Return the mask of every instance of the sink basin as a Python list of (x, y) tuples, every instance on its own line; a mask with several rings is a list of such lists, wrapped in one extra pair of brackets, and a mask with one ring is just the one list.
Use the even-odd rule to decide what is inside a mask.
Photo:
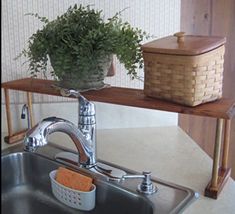
[[(140, 182), (142, 180), (128, 180), (120, 184), (119, 182), (109, 182), (98, 178), (94, 180), (94, 182), (97, 188), (96, 197), (96, 206), (92, 211), (86, 212), (71, 208), (63, 204), (56, 199), (52, 193), (50, 184), (49, 173), (53, 170), (57, 169), (62, 164), (43, 156), (39, 154), (25, 152), (21, 149), (15, 149), (2, 153), (1, 161), (2, 161), (1, 185), (2, 189), (2, 213), (7, 214), (35, 214), (39, 213), (48, 214), (56, 213), (57, 214), (74, 213), (78, 214), (82, 213), (103, 214), (138, 214), (171, 213), (181, 213), (196, 197), (195, 192), (190, 189), (171, 184), (167, 184), (158, 180), (157, 186), (159, 190), (154, 196), (148, 196), (141, 194), (136, 191), (136, 187)], [(127, 173), (132, 173), (132, 171), (127, 171)]]

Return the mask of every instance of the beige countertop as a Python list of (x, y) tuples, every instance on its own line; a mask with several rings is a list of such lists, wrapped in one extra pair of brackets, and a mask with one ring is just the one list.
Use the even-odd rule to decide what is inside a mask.
[[(150, 170), (155, 177), (184, 186), (191, 188), (200, 194), (200, 197), (189, 206), (184, 212), (186, 214), (196, 214), (200, 213), (215, 214), (235, 214), (235, 184), (234, 180), (230, 178), (219, 196), (217, 200), (211, 199), (203, 196), (203, 192), (211, 177), (212, 165), (212, 159), (189, 137), (178, 127), (138, 128), (97, 130), (97, 154), (98, 158), (141, 172), (145, 170)], [(76, 149), (67, 136), (56, 133), (51, 136), (51, 141), (64, 145), (62, 146), (68, 145), (69, 148)], [(2, 142), (2, 149), (7, 147), (8, 145)], [(4, 135), (2, 134), (2, 139)]]

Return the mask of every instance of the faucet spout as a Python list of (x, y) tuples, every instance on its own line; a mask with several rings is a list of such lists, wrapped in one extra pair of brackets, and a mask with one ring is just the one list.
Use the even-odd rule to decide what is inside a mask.
[(95, 147), (87, 136), (72, 123), (71, 122), (61, 118), (54, 117), (50, 117), (43, 120), (27, 132), (24, 140), (25, 150), (29, 151), (34, 152), (38, 149), (36, 148), (46, 145), (48, 142), (48, 136), (53, 133), (56, 132), (61, 132), (65, 133), (71, 138), (75, 145), (78, 151), (79, 155), (79, 163), (83, 166), (87, 168), (94, 166), (96, 164), (95, 151)]

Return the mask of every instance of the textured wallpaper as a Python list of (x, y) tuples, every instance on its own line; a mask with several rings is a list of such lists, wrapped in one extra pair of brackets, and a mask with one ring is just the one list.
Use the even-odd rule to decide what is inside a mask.
[[(42, 27), (42, 25), (38, 19), (24, 15), (27, 13), (37, 13), (41, 16), (46, 16), (51, 20), (66, 11), (68, 7), (77, 3), (77, 4), (90, 5), (95, 8), (103, 11), (105, 18), (111, 17), (118, 11), (125, 9), (122, 13), (122, 19), (128, 21), (134, 26), (138, 27), (152, 35), (158, 38), (173, 34), (180, 30), (180, 0), (85, 0), (81, 1), (77, 0), (4, 0), (2, 3), (2, 50), (2, 82), (28, 77), (27, 64), (21, 65), (27, 60), (23, 58), (16, 61), (14, 59), (26, 45), (28, 39), (37, 29)], [(105, 82), (115, 86), (138, 88), (143, 88), (143, 82), (136, 80), (130, 80), (129, 76), (126, 73), (124, 66), (122, 65), (115, 59), (115, 64), (117, 72), (115, 76), (106, 78)], [(33, 102), (57, 102), (68, 101), (66, 99), (59, 97), (36, 94), (33, 94)], [(26, 102), (26, 95), (22, 92), (11, 91), (11, 103), (22, 103)], [(142, 70), (140, 70), (138, 75), (142, 76), (144, 75)], [(2, 103), (4, 103), (4, 96), (2, 96)]]

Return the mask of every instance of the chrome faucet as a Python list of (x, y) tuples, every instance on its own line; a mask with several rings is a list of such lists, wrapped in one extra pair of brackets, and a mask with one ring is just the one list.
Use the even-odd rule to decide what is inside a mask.
[(69, 121), (64, 119), (55, 117), (51, 117), (44, 119), (39, 123), (27, 132), (24, 140), (25, 150), (27, 151), (36, 152), (37, 148), (45, 145), (48, 143), (48, 136), (52, 133), (57, 132), (61, 132), (65, 133), (70, 136), (76, 147), (78, 151), (79, 155), (79, 162), (83, 167), (90, 168), (96, 165), (96, 129), (95, 108), (94, 104), (90, 102), (82, 96), (75, 90), (69, 90), (65, 91), (64, 90), (62, 95), (67, 96), (74, 96), (78, 97), (79, 101), (79, 118), (78, 127)]
[(108, 165), (104, 163), (97, 162), (96, 157), (96, 119), (95, 104), (89, 101), (85, 98), (76, 90), (61, 89), (61, 94), (66, 97), (71, 96), (77, 97), (79, 102), (79, 106), (78, 110), (79, 112), (78, 127), (71, 122), (61, 118), (53, 117), (49, 117), (43, 120), (27, 132), (24, 141), (24, 150), (31, 152), (35, 152), (38, 148), (43, 146), (47, 144), (49, 135), (55, 132), (61, 132), (65, 133), (70, 136), (76, 147), (78, 151), (78, 155), (74, 154), (70, 152), (63, 152), (56, 154), (55, 159), (56, 160), (62, 163), (70, 164), (75, 165), (78, 163), (83, 167), (109, 180), (118, 181), (122, 181), (127, 179), (131, 179), (142, 178), (143, 180), (141, 184), (138, 187), (137, 191), (146, 194), (152, 194), (156, 192), (157, 188), (152, 184), (151, 179), (151, 172), (143, 172), (143, 175), (127, 175), (125, 171)]
[[(120, 180), (126, 173), (122, 170), (117, 169), (101, 163), (97, 163), (96, 156), (96, 127), (95, 108), (95, 104), (89, 101), (81, 95), (78, 91), (71, 89), (61, 89), (61, 95), (66, 97), (71, 96), (78, 98), (79, 104), (79, 113), (78, 126), (64, 119), (55, 117), (50, 117), (43, 120), (27, 132), (24, 141), (24, 150), (31, 152), (35, 152), (38, 148), (43, 146), (48, 143), (48, 136), (52, 133), (57, 132), (61, 132), (65, 133), (70, 136), (76, 147), (78, 151), (78, 154), (74, 161), (74, 154), (70, 153), (63, 152), (56, 154), (55, 160), (68, 164), (70, 162), (77, 163), (79, 165), (108, 179), (115, 180)], [(65, 153), (66, 153), (66, 157), (64, 157)]]
[[(22, 108), (21, 119), (25, 119), (25, 116), (27, 116), (27, 124), (29, 130), (31, 127), (31, 122), (30, 121), (31, 117), (30, 119), (29, 109), (27, 104), (24, 104)], [(25, 113), (26, 110), (26, 115)]]

